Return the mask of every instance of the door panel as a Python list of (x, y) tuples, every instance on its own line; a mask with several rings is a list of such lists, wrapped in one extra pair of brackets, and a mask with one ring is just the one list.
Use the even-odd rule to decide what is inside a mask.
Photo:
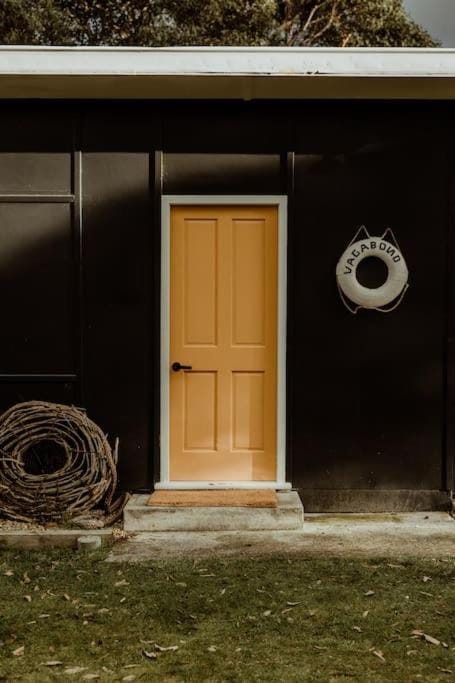
[(183, 323), (184, 345), (216, 345), (216, 324), (217, 306), (216, 275), (217, 253), (217, 222), (213, 220), (190, 220), (185, 221), (182, 247), (184, 288), (183, 309)]
[(264, 372), (233, 372), (233, 448), (237, 450), (263, 450), (265, 441), (264, 436)]
[(180, 206), (171, 208), (170, 361), (192, 366), (192, 371), (170, 372), (170, 480), (175, 481), (229, 481), (276, 480), (277, 334), (277, 294), (278, 214), (276, 206)]
[(216, 391), (217, 377), (215, 372), (193, 372), (183, 373), (184, 395), (183, 413), (184, 427), (184, 448), (185, 452), (207, 450), (214, 451), (216, 447), (216, 428), (217, 398)]
[[(232, 345), (255, 345), (264, 346), (265, 316), (265, 300), (266, 296), (265, 283), (265, 269), (266, 265), (265, 248), (265, 219), (255, 220), (234, 220), (232, 226), (233, 247), (232, 252), (233, 308)], [(248, 296), (244, 296), (246, 287), (248, 292)]]

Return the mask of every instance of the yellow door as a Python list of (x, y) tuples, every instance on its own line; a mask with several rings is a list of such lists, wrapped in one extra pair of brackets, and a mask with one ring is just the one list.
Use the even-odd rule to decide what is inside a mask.
[[(170, 481), (255, 481), (276, 480), (277, 382), (277, 293), (278, 209), (271, 206), (176, 206), (171, 209), (170, 355)], [(176, 363), (192, 368), (177, 370), (171, 368)]]

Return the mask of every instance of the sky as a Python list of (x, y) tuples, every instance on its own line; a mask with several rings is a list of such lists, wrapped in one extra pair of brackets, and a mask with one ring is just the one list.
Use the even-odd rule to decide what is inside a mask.
[(443, 47), (455, 48), (455, 0), (404, 0), (404, 4), (408, 11), (416, 21), (426, 28), (433, 37), (441, 42)]

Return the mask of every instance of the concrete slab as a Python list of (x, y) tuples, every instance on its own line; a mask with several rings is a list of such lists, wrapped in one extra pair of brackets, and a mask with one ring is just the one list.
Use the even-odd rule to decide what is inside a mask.
[(297, 492), (293, 491), (278, 492), (278, 506), (274, 508), (230, 507), (194, 507), (190, 508), (170, 506), (147, 506), (149, 495), (134, 494), (124, 509), (124, 529), (128, 532), (161, 532), (234, 531), (273, 530), (294, 530), (301, 529), (303, 525), (303, 505)]
[(292, 531), (182, 532), (161, 532), (137, 534), (129, 540), (114, 547), (107, 561), (141, 561), (180, 557), (188, 558), (209, 556), (226, 557), (232, 556), (297, 555), (303, 558), (350, 557), (455, 557), (455, 521), (449, 514), (440, 512), (424, 513), (388, 514), (320, 514), (306, 515), (304, 528)]
[(108, 528), (104, 529), (87, 530), (79, 529), (57, 529), (35, 530), (26, 530), (14, 529), (9, 531), (5, 530), (0, 530), (0, 549), (21, 549), (26, 550), (35, 549), (58, 548), (77, 548), (77, 539), (82, 536), (89, 536), (100, 537), (103, 544), (112, 540), (113, 534), (113, 528)]

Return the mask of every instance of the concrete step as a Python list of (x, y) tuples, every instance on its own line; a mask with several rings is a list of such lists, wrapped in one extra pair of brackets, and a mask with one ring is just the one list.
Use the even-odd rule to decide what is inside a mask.
[(270, 530), (297, 530), (302, 528), (304, 517), (303, 505), (297, 493), (293, 491), (278, 492), (278, 506), (273, 508), (235, 507), (205, 507), (147, 506), (149, 495), (134, 494), (124, 509), (124, 527), (125, 531), (146, 532), (183, 531), (237, 531)]

